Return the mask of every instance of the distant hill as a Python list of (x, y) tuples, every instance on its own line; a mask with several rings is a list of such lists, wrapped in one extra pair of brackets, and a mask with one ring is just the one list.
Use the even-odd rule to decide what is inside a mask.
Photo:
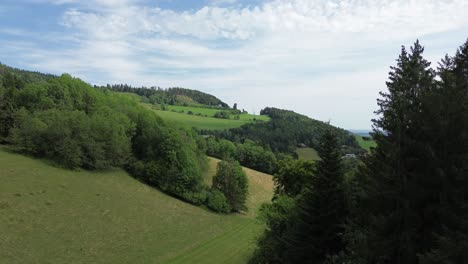
[(0, 83), (1, 83), (3, 79), (7, 74), (8, 73), (12, 73), (16, 75), (20, 79), (24, 82), (29, 83), (44, 81), (57, 77), (57, 76), (50, 74), (46, 74), (38, 72), (24, 70), (11, 67), (8, 66), (0, 63)]
[(108, 85), (105, 87), (113, 91), (120, 92), (134, 93), (147, 98), (148, 102), (155, 104), (186, 105), (184, 106), (206, 106), (218, 108), (229, 108), (229, 105), (212, 95), (204, 93), (200, 91), (178, 87), (165, 89), (157, 87), (148, 88), (144, 87), (133, 87), (126, 84), (118, 84), (116, 85)]
[(363, 151), (360, 147), (353, 134), (343, 129), (335, 127), (327, 123), (313, 119), (289, 110), (285, 110), (271, 107), (267, 107), (261, 111), (261, 115), (267, 115), (272, 119), (268, 122), (259, 122), (246, 124), (239, 128), (235, 128), (222, 132), (204, 131), (204, 133), (210, 133), (237, 142), (242, 142), (248, 139), (258, 143), (265, 148), (270, 149), (275, 152), (292, 153), (296, 153), (296, 147), (310, 147), (316, 149), (318, 148), (321, 135), (327, 129), (332, 129), (337, 134), (344, 153), (353, 153), (357, 154)]

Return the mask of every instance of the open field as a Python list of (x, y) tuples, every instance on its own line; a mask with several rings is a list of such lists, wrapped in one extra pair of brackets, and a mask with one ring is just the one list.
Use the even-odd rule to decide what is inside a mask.
[(316, 150), (312, 148), (297, 148), (296, 150), (296, 154), (297, 152), (299, 158), (301, 159), (313, 161), (319, 160), (320, 158)]
[[(137, 181), (121, 170), (116, 169), (102, 172), (70, 171), (50, 166), (46, 162), (11, 153), (3, 147), (0, 148), (0, 263), (192, 263), (245, 263), (262, 228), (254, 218), (255, 210), (262, 202), (270, 200), (272, 193), (271, 176), (245, 169), (249, 175), (250, 195), (248, 205), (251, 211), (246, 215), (220, 215), (175, 199)], [(211, 171), (215, 171), (216, 160), (210, 160)]]
[[(170, 111), (170, 110), (174, 110), (178, 112), (183, 110), (183, 113), (187, 113), (190, 111), (195, 114), (207, 115), (208, 117), (212, 117), (218, 112), (224, 110), (217, 109), (198, 107), (189, 106), (169, 105), (165, 105), (166, 108)], [(268, 116), (264, 115), (256, 115), (245, 113), (239, 115), (239, 120), (248, 121), (260, 120), (265, 121), (269, 121), (270, 119)], [(234, 118), (235, 115), (231, 115), (231, 119), (235, 119)]]
[(180, 113), (168, 111), (154, 110), (160, 117), (169, 122), (175, 123), (189, 128), (194, 127), (198, 129), (215, 130), (221, 130), (235, 128), (239, 127), (243, 125), (252, 122), (250, 121), (241, 120), (221, 119), (210, 117), (205, 117), (193, 115), (189, 115), (184, 113)]
[(376, 142), (371, 139), (372, 140), (364, 140), (362, 136), (356, 135), (355, 136), (358, 143), (362, 148), (368, 150), (366, 151), (370, 151), (370, 149), (376, 146)]
[[(160, 117), (169, 122), (171, 122), (184, 127), (190, 128), (194, 127), (198, 129), (213, 130), (222, 130), (240, 127), (245, 124), (255, 122), (254, 119), (258, 120), (267, 121), (271, 120), (267, 115), (261, 115), (241, 114), (239, 120), (231, 119), (222, 119), (211, 117), (220, 110), (214, 109), (193, 106), (188, 106), (166, 105), (169, 110), (166, 111), (155, 109), (154, 105), (147, 103), (141, 103), (141, 96), (130, 93), (117, 93), (132, 99), (139, 103), (146, 108), (156, 112)], [(171, 109), (177, 111), (185, 111), (182, 113), (170, 111)], [(192, 111), (195, 115), (189, 115), (187, 111)], [(203, 115), (203, 116), (196, 116), (197, 112)]]

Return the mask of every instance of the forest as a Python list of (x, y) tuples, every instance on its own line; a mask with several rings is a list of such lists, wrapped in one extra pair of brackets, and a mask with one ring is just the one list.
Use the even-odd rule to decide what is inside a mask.
[(348, 166), (341, 157), (339, 139), (335, 132), (329, 130), (321, 136), (318, 151), (321, 158), (315, 165), (305, 162), (279, 163), (279, 173), (275, 174), (275, 196), (270, 204), (265, 204), (261, 209), (261, 218), (267, 227), (257, 243), (257, 248), (250, 263), (444, 263), (468, 263), (468, 215), (466, 195), (468, 188), (468, 40), (458, 50), (454, 56), (446, 56), (439, 62), (436, 70), (430, 67), (431, 63), (423, 57), (424, 48), (417, 40), (409, 50), (403, 46), (395, 66), (391, 67), (387, 83), (388, 91), (382, 92), (378, 101), (377, 117), (373, 121), (373, 138), (377, 143), (370, 153), (356, 165)]

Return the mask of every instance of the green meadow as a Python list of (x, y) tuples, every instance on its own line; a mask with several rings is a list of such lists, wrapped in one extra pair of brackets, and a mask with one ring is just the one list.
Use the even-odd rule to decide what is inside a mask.
[[(4, 147), (0, 147), (0, 263), (157, 263), (245, 263), (255, 244), (256, 237), (261, 233), (262, 227), (255, 218), (255, 212), (261, 203), (271, 200), (273, 183), (270, 176), (246, 169), (250, 183), (248, 204), (249, 212), (243, 215), (238, 214), (226, 215), (216, 214), (202, 208), (188, 204), (165, 194), (136, 180), (120, 169), (97, 172), (64, 170), (50, 165), (46, 162), (12, 153)], [(208, 183), (214, 174), (217, 161), (211, 158), (206, 176)]]
[(315, 161), (320, 159), (320, 158), (316, 150), (312, 148), (297, 148), (296, 151), (297, 154), (300, 159), (308, 160), (311, 161)]
[[(141, 102), (141, 96), (135, 94), (119, 92), (120, 94), (137, 102), (144, 106), (146, 108), (155, 112), (162, 118), (167, 121), (183, 127), (190, 128), (194, 127), (203, 130), (222, 130), (234, 128), (237, 128), (245, 124), (255, 122), (258, 120), (263, 121), (270, 121), (270, 117), (263, 115), (256, 115), (245, 113), (240, 115), (237, 121), (232, 114), (230, 119), (226, 119), (214, 118), (215, 113), (223, 110), (210, 108), (205, 108), (201, 106), (191, 106), (169, 105), (165, 105), (167, 110), (161, 110), (159, 105), (157, 106), (147, 103)], [(193, 114), (187, 114), (190, 110)]]
[[(182, 112), (187, 114), (190, 110), (193, 114), (200, 114), (204, 116), (206, 115), (208, 117), (213, 117), (217, 112), (222, 111), (227, 111), (225, 110), (210, 108), (206, 108), (195, 106), (191, 106), (169, 105), (165, 105), (165, 106), (169, 111), (173, 110), (178, 112)], [(271, 119), (266, 115), (255, 115), (247, 113), (244, 113), (239, 115), (239, 120), (248, 121), (260, 120), (264, 121), (268, 121)], [(234, 119), (235, 115), (231, 115), (231, 119), (235, 120)]]
[(242, 120), (222, 119), (210, 117), (206, 117), (186, 114), (187, 113), (180, 113), (168, 111), (157, 110), (153, 110), (162, 118), (167, 121), (189, 128), (194, 127), (198, 129), (215, 130), (221, 130), (235, 128), (239, 127), (243, 125), (252, 122), (250, 121)]
[(363, 136), (355, 135), (357, 141), (360, 147), (367, 150), (368, 151), (370, 151), (370, 149), (376, 147), (376, 142), (373, 140), (372, 139), (368, 140), (364, 140)]

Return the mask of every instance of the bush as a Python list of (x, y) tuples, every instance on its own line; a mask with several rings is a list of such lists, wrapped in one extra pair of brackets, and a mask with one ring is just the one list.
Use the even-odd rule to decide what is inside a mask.
[(224, 194), (220, 191), (216, 189), (212, 189), (208, 194), (206, 202), (206, 206), (212, 210), (216, 212), (224, 213), (228, 213), (231, 212), (231, 207), (227, 199)]
[(248, 210), (245, 204), (247, 196), (248, 188), (248, 182), (246, 174), (243, 172), (242, 168), (237, 161), (231, 160), (226, 161), (222, 161), (218, 163), (217, 172), (213, 179), (213, 183), (212, 188), (221, 191), (227, 199), (233, 211), (239, 211)]
[(215, 113), (214, 116), (216, 118), (224, 119), (228, 119), (230, 118), (230, 114), (226, 111), (219, 111)]

